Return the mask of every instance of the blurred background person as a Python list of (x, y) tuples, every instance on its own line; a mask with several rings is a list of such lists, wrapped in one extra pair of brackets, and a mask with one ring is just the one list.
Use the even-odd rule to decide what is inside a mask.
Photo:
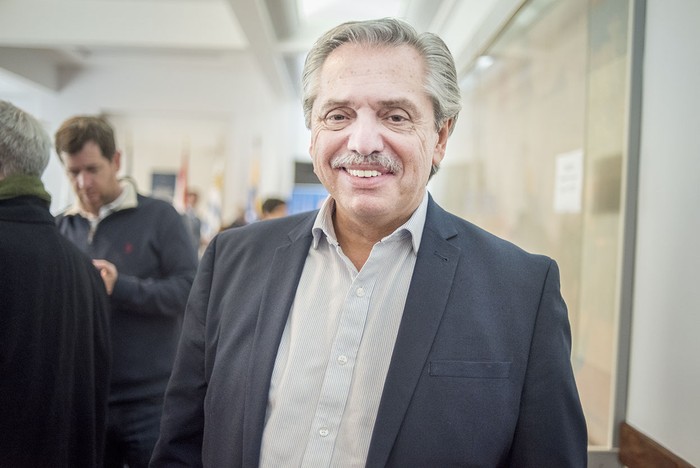
[(122, 468), (126, 463), (131, 468), (146, 467), (158, 436), (163, 394), (170, 375), (185, 306), (196, 268), (197, 261), (191, 238), (179, 213), (167, 202), (138, 194), (133, 184), (117, 179), (122, 155), (116, 148), (113, 130), (104, 119), (90, 116), (78, 116), (66, 120), (56, 132), (55, 145), (77, 197), (75, 205), (57, 218), (60, 231), (91, 258), (100, 271), (112, 304), (111, 326), (113, 349), (113, 369), (111, 381), (105, 455), (105, 466)]
[(109, 301), (99, 273), (88, 258), (60, 234), (49, 210), (50, 196), (45, 190), (40, 177), (49, 162), (51, 140), (38, 121), (6, 101), (0, 103), (0, 467), (100, 467), (102, 463), (110, 369), (109, 320)]
[(193, 245), (196, 251), (199, 252), (202, 242), (201, 229), (202, 223), (197, 213), (196, 209), (199, 199), (199, 195), (197, 191), (188, 189), (185, 196), (185, 205), (184, 212), (182, 216), (189, 233), (190, 233)]
[(268, 198), (262, 203), (261, 210), (261, 220), (277, 218), (287, 216), (288, 212), (287, 204), (284, 200), (277, 198)]

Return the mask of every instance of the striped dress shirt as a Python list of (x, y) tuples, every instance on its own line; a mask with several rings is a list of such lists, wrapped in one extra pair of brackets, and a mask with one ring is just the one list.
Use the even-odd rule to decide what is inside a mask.
[(426, 216), (428, 196), (426, 191), (421, 204), (406, 223), (374, 245), (370, 255), (359, 272), (344, 253), (335, 236), (332, 220), (334, 201), (329, 197), (324, 203), (314, 223), (313, 240), (279, 347), (271, 380), (261, 451), (260, 467), (361, 467), (365, 465), (380, 400), (416, 260)]

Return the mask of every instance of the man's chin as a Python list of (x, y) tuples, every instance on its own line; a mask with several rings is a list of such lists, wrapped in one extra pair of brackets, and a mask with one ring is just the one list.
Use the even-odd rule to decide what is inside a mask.
[(93, 200), (85, 197), (81, 197), (80, 200), (83, 207), (85, 209), (89, 211), (93, 211), (94, 207), (99, 206), (99, 202), (97, 200)]
[(348, 206), (350, 211), (357, 217), (369, 219), (382, 219), (386, 216), (391, 214), (392, 211), (389, 204), (384, 200), (378, 197), (365, 197), (362, 199), (355, 199)]

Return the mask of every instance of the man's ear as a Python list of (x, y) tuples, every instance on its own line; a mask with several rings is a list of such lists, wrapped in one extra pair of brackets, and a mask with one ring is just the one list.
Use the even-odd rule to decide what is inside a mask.
[(450, 134), (450, 131), (454, 123), (454, 119), (449, 119), (445, 121), (440, 129), (437, 133), (438, 134), (438, 138), (435, 145), (434, 152), (432, 160), (433, 165), (439, 165), (443, 158), (445, 154), (447, 141)]
[(121, 166), (121, 152), (117, 150), (114, 154), (112, 159), (112, 163), (115, 167), (117, 172), (118, 172)]

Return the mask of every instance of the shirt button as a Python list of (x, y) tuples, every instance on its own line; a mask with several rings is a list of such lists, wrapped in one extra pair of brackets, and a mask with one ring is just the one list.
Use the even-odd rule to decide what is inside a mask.
[(364, 297), (365, 293), (364, 289), (361, 287), (359, 288), (357, 288), (356, 293), (357, 296), (360, 297)]
[(325, 427), (321, 427), (319, 430), (319, 434), (321, 437), (325, 437), (329, 435), (329, 429)]
[(343, 355), (339, 355), (341, 356), (338, 356), (337, 361), (340, 365), (345, 365), (348, 361), (348, 360), (347, 356)]

